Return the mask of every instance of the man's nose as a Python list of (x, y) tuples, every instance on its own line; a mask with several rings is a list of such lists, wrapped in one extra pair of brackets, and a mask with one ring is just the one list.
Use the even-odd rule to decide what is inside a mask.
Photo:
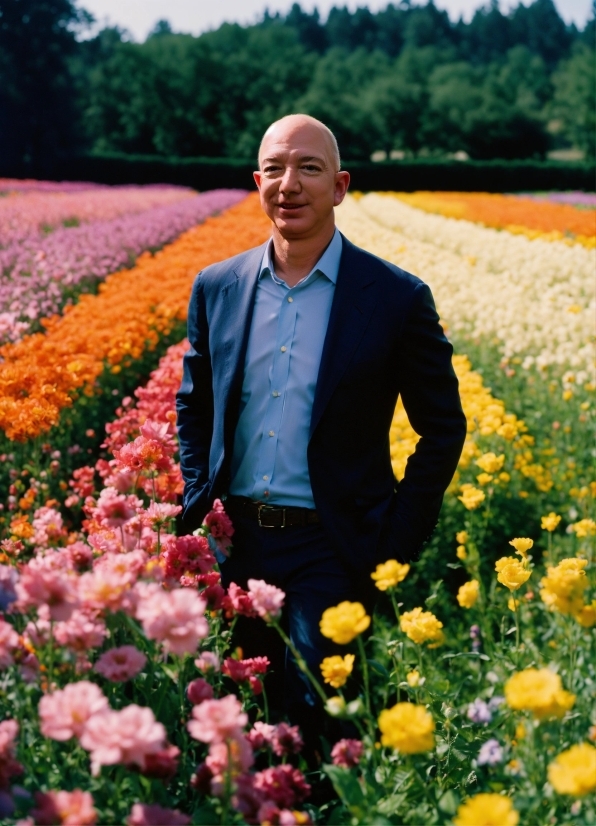
[(295, 192), (301, 190), (300, 176), (297, 168), (293, 166), (287, 166), (284, 171), (280, 184), (280, 190), (283, 192)]

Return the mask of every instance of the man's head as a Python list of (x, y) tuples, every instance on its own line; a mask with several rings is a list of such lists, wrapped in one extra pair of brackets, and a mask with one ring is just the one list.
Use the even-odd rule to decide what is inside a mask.
[(333, 208), (342, 202), (349, 184), (349, 173), (340, 170), (340, 158), (336, 140), (331, 131), (321, 122), (307, 115), (297, 114), (287, 116), (272, 124), (264, 134), (259, 151), (259, 170), (253, 174), (260, 193), (262, 207), (282, 236), (288, 240), (308, 239), (327, 232), (334, 223)]

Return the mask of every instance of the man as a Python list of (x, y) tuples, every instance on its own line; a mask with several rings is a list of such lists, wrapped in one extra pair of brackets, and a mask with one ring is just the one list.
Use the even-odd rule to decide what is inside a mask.
[[(452, 349), (442, 331), (429, 288), (417, 278), (351, 244), (334, 226), (334, 207), (341, 204), (349, 185), (349, 173), (341, 170), (336, 140), (325, 125), (306, 115), (292, 115), (275, 122), (265, 133), (259, 152), (259, 169), (254, 175), (263, 208), (273, 224), (269, 243), (203, 270), (195, 281), (189, 307), (188, 336), (190, 343), (177, 402), (181, 464), (185, 481), (183, 529), (196, 530), (215, 498), (221, 496), (236, 529), (231, 557), (220, 565), (224, 586), (233, 581), (245, 587), (247, 578), (264, 579), (286, 591), (285, 619), (291, 635), (315, 675), (323, 658), (338, 650), (319, 633), (322, 611), (344, 600), (372, 603), (371, 573), (379, 562), (392, 558), (414, 562), (436, 523), (444, 492), (457, 466), (467, 428), (451, 363)], [(421, 438), (399, 485), (392, 474), (388, 436), (395, 405), (400, 394), (412, 425)], [(304, 726), (318, 719), (307, 711), (317, 705), (312, 691), (288, 657), (285, 686), (274, 683), (274, 700)], [(241, 641), (245, 656), (268, 654), (278, 679), (283, 669), (283, 655), (263, 627), (248, 619)]]

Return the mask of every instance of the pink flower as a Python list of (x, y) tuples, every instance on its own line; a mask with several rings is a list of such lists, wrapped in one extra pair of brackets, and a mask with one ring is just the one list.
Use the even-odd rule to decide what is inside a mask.
[(92, 514), (96, 520), (101, 524), (110, 528), (119, 528), (123, 526), (137, 515), (137, 511), (142, 507), (142, 502), (136, 496), (132, 495), (125, 496), (112, 487), (106, 487), (101, 491), (96, 507), (92, 510)]
[(72, 792), (64, 791), (50, 791), (46, 793), (38, 792), (35, 795), (36, 808), (30, 812), (36, 824), (62, 824), (62, 826), (91, 826), (97, 822), (98, 812), (94, 809), (92, 795), (88, 792), (77, 789)]
[(150, 438), (140, 435), (132, 442), (125, 444), (122, 448), (113, 450), (119, 471), (141, 473), (160, 473), (167, 472), (172, 468), (171, 452), (166, 444), (158, 439)]
[(222, 672), (238, 683), (243, 682), (249, 682), (251, 688), (256, 695), (262, 693), (262, 684), (256, 675), (265, 674), (270, 663), (267, 657), (257, 657), (243, 660), (236, 660), (232, 658), (228, 658), (223, 662)]
[(304, 824), (304, 826), (309, 826), (313, 823), (310, 817), (307, 813), (294, 811), (287, 809), (281, 809), (272, 801), (266, 801), (260, 807), (257, 814), (257, 819), (260, 824), (267, 824), (267, 826), (296, 826), (299, 824)]
[(342, 739), (335, 744), (331, 752), (332, 761), (334, 765), (340, 766), (346, 768), (351, 768), (357, 766), (360, 760), (363, 752), (363, 745), (361, 741), (353, 739)]
[(232, 737), (240, 737), (241, 729), (247, 724), (248, 718), (247, 714), (243, 712), (241, 704), (234, 695), (229, 695), (219, 700), (207, 700), (200, 704), (193, 707), (192, 712), (193, 719), (188, 722), (187, 728), (193, 738), (205, 743), (220, 742)]
[(148, 557), (144, 551), (138, 550), (127, 553), (108, 553), (97, 560), (92, 571), (82, 574), (79, 581), (79, 593), (86, 607), (100, 611), (108, 609), (113, 612), (120, 610), (130, 610), (134, 597), (132, 587), (145, 567)]
[(232, 545), (231, 538), (234, 533), (234, 528), (229, 517), (225, 512), (221, 500), (216, 499), (213, 504), (213, 508), (204, 519), (204, 523), (209, 530), (210, 535), (214, 538), (220, 551), (227, 556)]
[(200, 640), (208, 634), (208, 623), (204, 616), (206, 604), (197, 592), (186, 589), (178, 589), (170, 592), (159, 591), (145, 599), (141, 600), (136, 609), (136, 615), (143, 627), (145, 635), (162, 643), (166, 651), (180, 655), (195, 653)]
[(252, 617), (258, 616), (254, 607), (251, 595), (235, 583), (231, 582), (228, 589), (228, 594), (224, 601), (224, 607), (227, 613), (231, 615), (234, 613), (245, 616)]
[(43, 507), (36, 510), (33, 517), (32, 524), (35, 531), (32, 541), (39, 547), (47, 547), (52, 544), (63, 538), (64, 532), (63, 520), (60, 512), (53, 508), (49, 507)]
[(201, 678), (197, 678), (188, 684), (186, 691), (188, 700), (194, 705), (198, 705), (206, 700), (210, 700), (213, 699), (213, 688), (207, 681)]
[(136, 766), (143, 770), (148, 755), (158, 753), (166, 747), (166, 734), (164, 726), (155, 720), (153, 712), (150, 708), (132, 704), (119, 711), (108, 710), (89, 718), (80, 737), (80, 743), (83, 748), (91, 752), (92, 775), (97, 776), (102, 765), (123, 764), (127, 766)]
[(272, 739), (272, 747), (275, 754), (281, 756), (300, 752), (304, 745), (298, 726), (291, 726), (284, 722), (280, 722), (276, 727)]
[(274, 802), (281, 807), (288, 808), (292, 807), (310, 794), (310, 785), (306, 782), (302, 772), (288, 764), (268, 768), (255, 774), (253, 782), (255, 789), (263, 794), (265, 798)]
[(165, 562), (165, 573), (166, 577), (178, 580), (184, 575), (203, 574), (211, 570), (215, 562), (215, 558), (210, 548), (206, 537), (190, 535), (178, 537), (167, 535), (164, 539), (160, 558)]
[(96, 716), (104, 714), (109, 708), (108, 700), (97, 685), (88, 681), (80, 681), (68, 685), (63, 689), (42, 697), (39, 703), (39, 712), (42, 734), (54, 740), (65, 741), (74, 736), (80, 737), (88, 722)]
[(152, 805), (137, 803), (133, 805), (130, 815), (126, 821), (126, 826), (186, 826), (191, 823), (191, 818), (177, 810), (167, 809), (156, 804)]
[(157, 752), (145, 755), (145, 765), (143, 770), (143, 774), (148, 777), (169, 780), (175, 775), (178, 767), (178, 759), (181, 751), (175, 746), (168, 744), (165, 748)]
[(248, 592), (252, 600), (252, 604), (258, 615), (268, 622), (276, 619), (280, 616), (285, 597), (285, 593), (280, 589), (261, 580), (248, 579)]
[(67, 621), (56, 624), (54, 631), (55, 640), (61, 645), (78, 652), (84, 652), (102, 645), (107, 633), (106, 624), (91, 612), (81, 609), (76, 609)]
[(214, 652), (204, 651), (195, 661), (195, 665), (200, 672), (207, 673), (211, 671), (218, 672), (220, 667), (219, 657)]
[(7, 791), (10, 787), (10, 782), (13, 777), (22, 774), (24, 768), (15, 760), (16, 744), (16, 738), (19, 732), (19, 726), (16, 720), (11, 719), (0, 722), (0, 791)]
[[(254, 761), (252, 749), (246, 738), (242, 735), (230, 738), (225, 742), (212, 742), (205, 763), (212, 773), (216, 784), (220, 781), (224, 786), (224, 774), (229, 771), (233, 778), (250, 769)], [(214, 790), (214, 781), (210, 787)]]
[(246, 736), (254, 751), (261, 750), (271, 745), (276, 728), (274, 725), (269, 724), (257, 721)]
[(13, 655), (15, 651), (19, 646), (19, 637), (12, 625), (0, 617), (0, 668), (6, 668), (14, 663)]
[(157, 503), (152, 501), (150, 505), (146, 510), (142, 512), (142, 518), (147, 524), (154, 528), (160, 528), (176, 516), (182, 511), (182, 507), (178, 505), (174, 505), (166, 503)]
[(78, 602), (76, 575), (71, 570), (65, 569), (66, 557), (56, 552), (51, 552), (42, 557), (36, 557), (22, 567), (20, 580), (16, 585), (16, 591), (23, 608), (48, 605), (51, 619), (61, 621), (68, 620)]
[(94, 670), (109, 680), (115, 682), (125, 682), (137, 676), (144, 667), (147, 661), (146, 656), (133, 645), (125, 645), (116, 648), (110, 649), (102, 654), (95, 664)]

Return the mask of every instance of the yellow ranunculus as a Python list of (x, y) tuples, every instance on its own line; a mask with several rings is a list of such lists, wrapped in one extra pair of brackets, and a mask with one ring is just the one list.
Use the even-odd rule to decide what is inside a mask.
[(371, 578), (375, 580), (376, 586), (380, 591), (385, 591), (396, 586), (405, 579), (410, 569), (410, 564), (402, 564), (393, 558), (376, 566), (376, 571), (371, 574)]
[(482, 473), (476, 476), (479, 485), (483, 486), (488, 484), (495, 478), (490, 474)]
[(466, 509), (471, 510), (478, 508), (485, 499), (485, 495), (484, 492), (470, 485), (465, 486), (465, 489), (462, 485), (462, 496), (457, 497), (463, 504)]
[(519, 819), (519, 814), (514, 808), (510, 798), (494, 793), (480, 793), (461, 804), (454, 819), (455, 826), (517, 826)]
[(511, 591), (517, 590), (528, 580), (531, 575), (531, 570), (525, 567), (522, 562), (513, 557), (503, 557), (495, 563), (495, 569), (498, 574), (497, 578), (500, 583), (504, 585)]
[(362, 604), (357, 602), (344, 601), (337, 606), (328, 609), (323, 613), (320, 623), (320, 630), (323, 635), (338, 644), (347, 644), (369, 627), (371, 621)]
[(596, 534), (596, 522), (593, 520), (588, 518), (579, 521), (571, 526), (573, 531), (575, 532), (578, 538), (583, 538), (588, 536), (592, 536)]
[(467, 582), (460, 587), (457, 594), (457, 600), (460, 606), (467, 609), (471, 608), (477, 601), (479, 594), (479, 580), (472, 580)]
[(398, 703), (390, 709), (383, 710), (380, 714), (378, 724), (382, 734), (381, 741), (383, 746), (389, 746), (405, 754), (413, 754), (431, 750), (434, 746), (434, 734), (435, 724), (431, 715), (424, 706), (408, 703)]
[(556, 528), (561, 520), (561, 516), (557, 515), (555, 512), (551, 512), (546, 516), (541, 517), (541, 528), (549, 532), (553, 532)]
[(530, 668), (512, 675), (506, 683), (504, 688), (506, 701), (510, 708), (517, 710), (524, 710), (532, 712), (537, 719), (560, 718), (574, 705), (575, 695), (563, 689), (560, 676), (547, 668), (537, 669)]
[(590, 628), (596, 625), (596, 600), (594, 600), (589, 604), (585, 604), (574, 614), (574, 618), (585, 628)]
[(466, 559), (467, 555), (467, 551), (466, 550), (465, 545), (459, 545), (456, 550), (456, 555), (458, 559), (462, 560), (462, 561)]
[(575, 796), (583, 796), (596, 790), (596, 748), (587, 743), (583, 743), (574, 746), (558, 755), (548, 766), (548, 778), (555, 791), (561, 794), (567, 794)]
[(492, 452), (488, 452), (478, 458), (475, 463), (487, 474), (494, 474), (501, 470), (505, 460), (505, 455), (503, 454), (497, 456)]
[(401, 629), (414, 643), (421, 644), (427, 642), (433, 643), (429, 647), (437, 647), (444, 642), (443, 623), (438, 620), (432, 613), (423, 611), (421, 607), (417, 607), (412, 610), (401, 615), (400, 622)]
[(406, 680), (408, 684), (411, 688), (416, 688), (420, 683), (420, 673), (415, 669), (411, 671), (406, 675)]
[(355, 658), (353, 654), (348, 654), (343, 657), (337, 655), (325, 658), (320, 666), (324, 682), (329, 684), (334, 688), (340, 688), (346, 683), (347, 679), (352, 672)]
[(584, 569), (587, 565), (587, 560), (573, 557), (561, 560), (556, 566), (547, 566), (547, 576), (541, 579), (540, 584), (541, 588), (540, 595), (543, 602), (551, 609), (567, 615), (574, 615), (583, 609), (583, 594), (589, 584)]
[(515, 597), (511, 596), (508, 601), (508, 608), (510, 611), (515, 612), (521, 605), (521, 601)]
[(467, 531), (463, 530), (456, 533), (456, 541), (460, 544), (464, 544), (468, 541), (469, 537)]
[(516, 552), (522, 556), (525, 560), (527, 557), (527, 552), (533, 547), (534, 541), (529, 538), (515, 538), (508, 543), (515, 548)]

